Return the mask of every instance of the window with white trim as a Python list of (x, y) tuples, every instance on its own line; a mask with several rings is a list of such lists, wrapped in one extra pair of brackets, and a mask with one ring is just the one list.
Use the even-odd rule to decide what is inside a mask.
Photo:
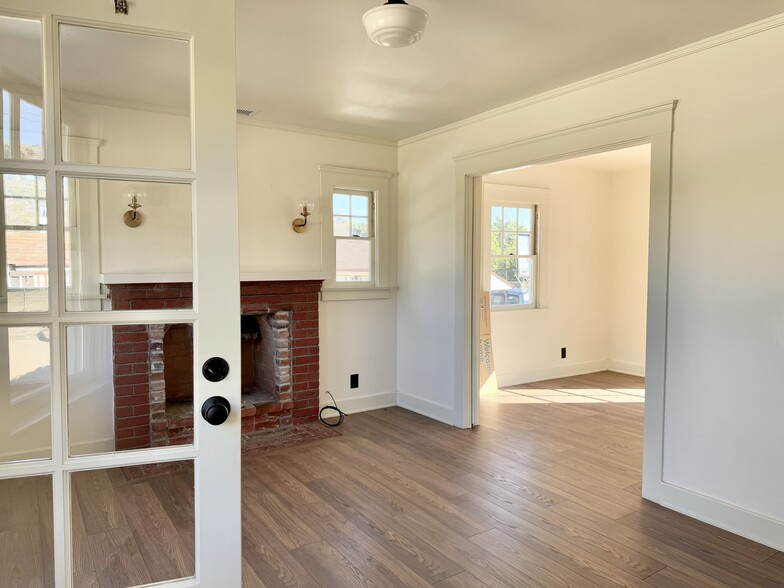
[(514, 206), (495, 204), (491, 204), (490, 213), (490, 299), (491, 307), (517, 307), (534, 308), (538, 307), (537, 292), (538, 287), (539, 233), (539, 206), (535, 204), (518, 205)]
[(332, 222), (335, 253), (335, 283), (374, 284), (374, 196), (373, 192), (339, 189), (332, 192)]
[(395, 220), (395, 176), (389, 172), (319, 165), (323, 217), (322, 244), (323, 271), (327, 275), (322, 287), (321, 300), (349, 300), (389, 298), (396, 281)]

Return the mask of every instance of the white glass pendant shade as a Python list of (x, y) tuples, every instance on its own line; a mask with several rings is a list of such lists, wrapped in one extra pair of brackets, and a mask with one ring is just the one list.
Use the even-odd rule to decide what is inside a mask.
[(420, 8), (409, 5), (400, 0), (392, 0), (381, 6), (371, 9), (365, 13), (362, 20), (368, 35), (373, 42), (383, 46), (396, 48), (410, 45), (418, 41), (421, 37), (429, 18), (427, 13)]

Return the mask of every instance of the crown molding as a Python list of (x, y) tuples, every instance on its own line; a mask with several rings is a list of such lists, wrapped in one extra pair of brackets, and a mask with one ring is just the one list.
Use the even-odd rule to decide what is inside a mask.
[(238, 116), (236, 121), (240, 124), (293, 133), (303, 134), (335, 139), (393, 147), (398, 147), (397, 141), (338, 132), (273, 122), (253, 117), (242, 117)]
[(677, 105), (676, 99), (644, 108), (631, 111), (608, 117), (597, 119), (587, 122), (560, 128), (553, 131), (530, 136), (517, 141), (463, 153), (453, 157), (454, 162), (458, 162), (480, 156), (508, 150), (508, 149), (539, 141), (573, 133), (577, 131), (583, 131), (602, 127), (649, 116), (674, 111)]
[(533, 193), (541, 195), (549, 194), (549, 188), (522, 186), (517, 185), (483, 182), (483, 188), (486, 189), (502, 190), (507, 191), (525, 193)]
[(546, 101), (650, 68), (760, 33), (784, 25), (784, 12), (772, 17), (722, 33), (646, 59), (570, 84), (500, 107), (398, 141), (396, 146), (401, 147), (409, 145), (483, 121), (526, 108), (538, 103)]
[(319, 164), (316, 169), (320, 172), (327, 172), (339, 174), (355, 175), (377, 177), (388, 179), (397, 176), (397, 173), (391, 172), (373, 170), (369, 170)]
[(160, 105), (150, 103), (105, 97), (101, 97), (92, 95), (72, 92), (62, 92), (63, 99), (70, 100), (76, 102), (123, 109), (135, 110), (160, 114), (180, 116), (189, 116), (190, 112), (189, 108), (184, 108)]

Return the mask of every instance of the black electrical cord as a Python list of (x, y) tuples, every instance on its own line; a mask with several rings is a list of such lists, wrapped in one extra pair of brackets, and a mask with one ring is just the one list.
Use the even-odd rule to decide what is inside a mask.
[[(332, 394), (328, 391), (325, 392), (332, 398), (333, 405), (324, 405), (319, 412), (319, 420), (324, 424), (331, 427), (336, 427), (341, 425), (344, 421), (346, 414), (338, 408), (337, 404)], [(338, 414), (336, 422), (334, 416), (327, 416), (326, 419), (323, 415), (324, 411), (336, 411)]]

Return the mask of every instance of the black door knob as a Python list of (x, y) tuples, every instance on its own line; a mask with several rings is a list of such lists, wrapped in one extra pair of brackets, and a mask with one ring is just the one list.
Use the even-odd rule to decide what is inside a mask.
[(231, 411), (230, 402), (222, 396), (214, 396), (207, 399), (203, 404), (201, 410), (201, 414), (206, 421), (212, 425), (220, 425), (226, 421)]
[(220, 357), (214, 357), (209, 359), (203, 364), (202, 373), (205, 378), (206, 379), (211, 382), (219, 382), (226, 378), (229, 372), (229, 365), (227, 361)]

